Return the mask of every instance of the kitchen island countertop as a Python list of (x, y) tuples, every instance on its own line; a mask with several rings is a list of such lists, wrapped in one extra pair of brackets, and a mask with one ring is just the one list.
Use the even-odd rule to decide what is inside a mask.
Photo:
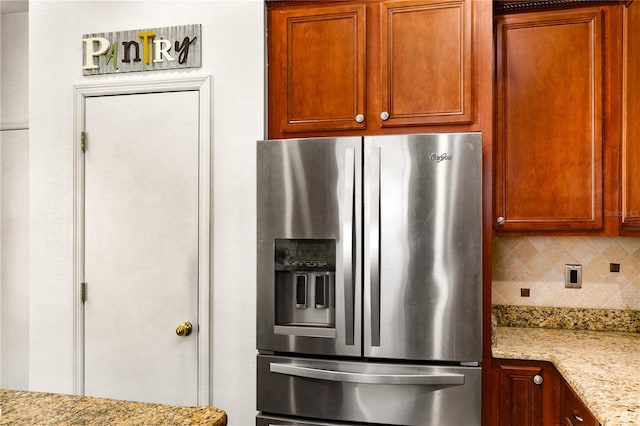
[(567, 382), (603, 426), (619, 426), (640, 425), (640, 334), (635, 333), (507, 327), (497, 327), (497, 343), (492, 346), (493, 358), (547, 361), (552, 362)]
[(225, 412), (219, 409), (207, 406), (197, 407), (181, 407), (166, 405), (59, 394), (5, 390), (0, 390), (0, 425), (8, 424), (15, 425), (113, 425), (200, 425), (223, 426), (227, 425), (227, 417)]

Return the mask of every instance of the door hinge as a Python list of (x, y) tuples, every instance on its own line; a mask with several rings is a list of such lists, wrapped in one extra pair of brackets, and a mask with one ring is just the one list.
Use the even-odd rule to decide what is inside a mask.
[(87, 145), (86, 138), (86, 134), (83, 130), (81, 133), (81, 150), (84, 154), (86, 151)]
[(84, 303), (86, 302), (87, 298), (87, 284), (84, 282), (80, 284), (80, 292), (81, 302)]

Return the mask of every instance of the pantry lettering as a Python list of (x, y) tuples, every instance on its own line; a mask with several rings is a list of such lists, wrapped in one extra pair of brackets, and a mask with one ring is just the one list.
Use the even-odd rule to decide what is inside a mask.
[(83, 44), (83, 74), (87, 75), (124, 72), (158, 70), (197, 67), (201, 66), (200, 31), (200, 25), (189, 25), (185, 26), (142, 30), (134, 30), (108, 33), (85, 35), (82, 40)]

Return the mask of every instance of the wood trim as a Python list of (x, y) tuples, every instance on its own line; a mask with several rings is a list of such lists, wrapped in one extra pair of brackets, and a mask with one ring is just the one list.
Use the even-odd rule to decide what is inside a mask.
[[(499, 0), (494, 2), (494, 11), (496, 15), (513, 13), (537, 11), (550, 9), (573, 8), (583, 6), (609, 5), (621, 3), (624, 0)], [(627, 0), (623, 2), (628, 6), (632, 0)]]
[(483, 156), (483, 241), (482, 245), (483, 257), (482, 327), (483, 337), (482, 378), (482, 426), (489, 426), (496, 425), (492, 421), (492, 410), (493, 368), (491, 368), (491, 314), (492, 272), (491, 268), (492, 250), (493, 210), (493, 177), (494, 117), (493, 113), (494, 101), (493, 68), (494, 57), (493, 53), (493, 44), (492, 3), (487, 1), (473, 1), (472, 5), (473, 33), (473, 92), (474, 96), (473, 107), (473, 114), (477, 128), (482, 132)]
[(637, 26), (640, 21), (640, 7), (636, 4), (623, 10), (623, 19), (622, 98), (622, 134), (620, 196), (621, 200), (620, 217), (620, 234), (638, 236), (640, 229), (640, 218), (639, 213), (640, 207), (637, 203), (639, 198), (637, 186), (637, 170), (636, 161), (638, 157), (637, 136), (640, 132), (640, 128), (635, 119), (635, 115), (640, 109), (640, 103), (638, 97), (640, 86), (637, 82), (640, 75), (640, 61), (635, 54), (640, 38), (636, 34)]
[(198, 319), (199, 323), (198, 346), (198, 405), (212, 405), (212, 359), (211, 312), (212, 302), (211, 279), (212, 216), (211, 191), (213, 187), (211, 160), (211, 77), (207, 75), (174, 79), (123, 81), (112, 83), (103, 82), (74, 85), (73, 148), (73, 185), (74, 189), (73, 210), (73, 308), (73, 393), (80, 395), (84, 395), (84, 307), (80, 297), (81, 284), (84, 280), (84, 227), (83, 218), (84, 196), (84, 159), (80, 143), (80, 137), (85, 125), (85, 100), (90, 97), (183, 91), (199, 91), (199, 97), (199, 192), (198, 279)]

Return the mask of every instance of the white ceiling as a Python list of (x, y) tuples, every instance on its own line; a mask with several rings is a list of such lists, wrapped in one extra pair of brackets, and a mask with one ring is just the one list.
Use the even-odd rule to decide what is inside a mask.
[(29, 3), (28, 0), (0, 0), (0, 14), (7, 14), (11, 13), (24, 12), (28, 11), (28, 7)]

